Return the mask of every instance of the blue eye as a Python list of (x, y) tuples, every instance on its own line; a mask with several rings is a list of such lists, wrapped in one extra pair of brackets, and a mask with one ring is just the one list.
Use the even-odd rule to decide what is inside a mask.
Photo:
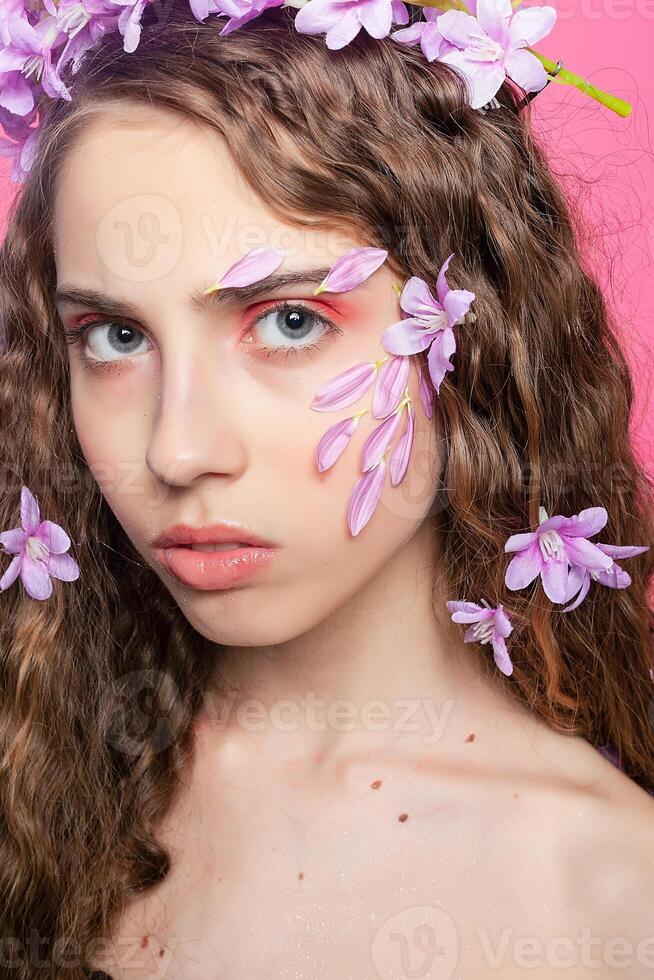
[(72, 343), (83, 343), (84, 349), (84, 359), (89, 362), (101, 364), (123, 359), (124, 356), (136, 353), (143, 353), (151, 347), (143, 347), (143, 341), (149, 342), (143, 333), (135, 327), (127, 323), (117, 320), (96, 320), (81, 323), (67, 333), (67, 339)]
[(263, 336), (264, 341), (281, 341), (277, 344), (270, 343), (256, 344), (257, 351), (267, 356), (295, 354), (319, 349), (324, 339), (330, 335), (344, 333), (331, 319), (305, 304), (295, 301), (282, 301), (256, 317), (249, 326), (249, 331), (257, 326), (257, 332)]

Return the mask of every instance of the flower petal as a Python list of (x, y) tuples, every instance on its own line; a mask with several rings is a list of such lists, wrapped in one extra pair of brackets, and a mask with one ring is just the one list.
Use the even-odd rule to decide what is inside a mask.
[(392, 8), (390, 0), (368, 0), (359, 4), (358, 9), (358, 16), (360, 22), (370, 36), (376, 39), (380, 39), (386, 37), (390, 33), (392, 22)]
[(442, 330), (438, 331), (429, 349), (428, 356), (428, 366), (431, 381), (437, 394), (439, 393), (440, 385), (446, 373), (455, 369), (448, 358), (456, 352), (456, 341), (454, 333), (449, 327)]
[(561, 534), (565, 551), (572, 564), (578, 565), (589, 570), (610, 569), (613, 559), (602, 551), (593, 543), (582, 537), (570, 537), (566, 534)]
[(375, 364), (368, 362), (361, 362), (341, 373), (320, 387), (315, 394), (314, 399), (310, 407), (317, 411), (333, 411), (349, 405), (358, 400), (372, 385), (376, 377), (377, 371)]
[[(636, 556), (649, 550), (649, 546), (615, 546), (602, 544), (598, 542), (596, 546), (606, 554), (615, 559), (620, 558), (622, 559)], [(0, 542), (2, 537), (0, 534)]]
[(78, 564), (70, 554), (56, 553), (50, 555), (47, 565), (49, 575), (65, 581), (73, 581), (79, 578), (80, 570)]
[(68, 550), (71, 544), (71, 540), (64, 530), (58, 525), (48, 520), (41, 522), (33, 536), (42, 541), (50, 553), (62, 553)]
[(22, 554), (16, 554), (0, 579), (0, 591), (7, 589), (15, 581), (19, 574), (22, 562)]
[(444, 308), (447, 314), (447, 322), (450, 327), (460, 322), (468, 311), (471, 303), (475, 298), (475, 294), (469, 290), (459, 289), (450, 289), (445, 295), (443, 302)]
[(423, 409), (427, 418), (431, 419), (433, 416), (435, 400), (435, 394), (429, 378), (420, 368), (419, 390), (419, 394)]
[(486, 611), (484, 608), (476, 603), (462, 600), (451, 600), (446, 602), (447, 609), (451, 614), (452, 621), (456, 623), (476, 623), (488, 617), (483, 615)]
[(415, 410), (409, 404), (407, 421), (403, 433), (391, 453), (389, 462), (391, 485), (398, 486), (405, 476), (409, 461), (413, 442)]
[(494, 632), (491, 639), (494, 655), (494, 662), (503, 674), (510, 676), (513, 671), (513, 666), (509, 656), (505, 640), (503, 637), (496, 632)]
[(361, 455), (361, 468), (364, 473), (368, 471), (379, 463), (393, 438), (399, 422), (401, 412), (395, 412), (374, 429), (364, 442)]
[(21, 580), (27, 592), (32, 598), (43, 600), (49, 598), (53, 589), (51, 580), (46, 567), (42, 561), (35, 561), (24, 554), (21, 566), (20, 573)]
[[(591, 577), (588, 572), (575, 565), (570, 571), (568, 582), (569, 582), (567, 599), (577, 590), (578, 585), (579, 589), (576, 600), (562, 609), (564, 613), (572, 611), (578, 607), (585, 598), (589, 590), (591, 582)], [(575, 587), (571, 589), (569, 584), (572, 578)], [(581, 583), (579, 584), (578, 574), (581, 573)]]
[(509, 616), (505, 611), (502, 604), (499, 604), (495, 611), (495, 631), (502, 637), (506, 637), (512, 632), (513, 628)]
[(534, 541), (531, 545), (514, 556), (507, 567), (505, 575), (505, 584), (508, 589), (515, 591), (526, 587), (535, 579), (542, 570), (543, 560), (538, 542)]
[(341, 292), (348, 291), (357, 287), (365, 281), (381, 266), (388, 256), (387, 250), (369, 247), (362, 247), (349, 249), (335, 261), (328, 274), (323, 281), (314, 291), (314, 296), (324, 291)]
[(592, 536), (604, 527), (608, 520), (608, 514), (605, 508), (601, 507), (594, 507), (582, 510), (578, 515), (574, 515), (569, 518), (564, 518), (558, 525), (557, 529), (561, 533), (571, 537), (577, 536), (586, 538)]
[(386, 465), (383, 460), (378, 465), (360, 477), (353, 490), (348, 505), (348, 524), (352, 535), (356, 536), (369, 521), (377, 506), (381, 497), (386, 471)]
[(318, 443), (316, 450), (316, 460), (319, 471), (324, 472), (334, 464), (344, 451), (349, 443), (351, 437), (357, 429), (361, 414), (353, 417), (341, 420), (327, 430)]
[(537, 539), (538, 535), (534, 532), (523, 533), (515, 534), (509, 537), (504, 547), (504, 552), (515, 552), (524, 550), (527, 548)]
[(433, 328), (423, 321), (412, 317), (407, 317), (388, 327), (382, 335), (381, 340), (382, 347), (389, 353), (406, 355), (420, 352), (429, 347), (438, 330), (437, 326)]
[(507, 31), (507, 37), (510, 47), (521, 47), (532, 46), (550, 33), (556, 23), (557, 15), (556, 9), (551, 6), (535, 6), (533, 7), (522, 7), (514, 13)]
[(249, 285), (264, 279), (280, 266), (285, 256), (284, 250), (271, 246), (261, 246), (251, 250), (244, 256), (231, 265), (221, 279), (206, 290), (205, 294), (210, 293), (224, 287), (240, 287)]
[[(505, 70), (501, 61), (481, 62), (470, 59), (465, 51), (457, 50), (452, 50), (440, 56), (440, 61), (449, 65), (459, 72), (468, 85), (468, 103), (473, 108), (481, 108), (494, 97), (505, 79)], [(448, 16), (459, 11), (447, 11), (442, 17)]]
[(483, 41), (487, 35), (485, 30), (481, 26), (477, 19), (469, 14), (459, 10), (448, 10), (438, 17), (438, 25), (440, 33), (444, 38), (462, 49), (469, 47), (476, 41)]
[(541, 577), (545, 593), (552, 602), (559, 603), (567, 601), (568, 593), (568, 578), (569, 562), (565, 559), (558, 559), (550, 558), (543, 561), (541, 573)]
[(378, 373), (374, 388), (371, 412), (373, 418), (377, 419), (385, 417), (395, 410), (402, 398), (409, 374), (410, 362), (409, 356), (398, 355), (391, 358), (383, 364)]
[(419, 277), (413, 275), (404, 284), (399, 297), (399, 305), (403, 311), (414, 316), (432, 317), (442, 312), (442, 307), (434, 297), (425, 281)]
[(23, 550), (29, 534), (22, 528), (18, 527), (0, 533), (0, 545), (3, 545), (8, 553), (18, 554)]
[(498, 42), (504, 44), (508, 28), (512, 17), (513, 11), (511, 0), (477, 0), (476, 17), (483, 30), (491, 37)]
[(541, 62), (531, 52), (521, 48), (515, 48), (506, 55), (504, 62), (504, 67), (507, 75), (527, 92), (539, 91), (548, 83), (547, 74)]
[(40, 511), (38, 503), (35, 497), (30, 491), (27, 486), (23, 486), (21, 490), (21, 502), (20, 506), (21, 522), (23, 529), (30, 534), (36, 530), (40, 522)]

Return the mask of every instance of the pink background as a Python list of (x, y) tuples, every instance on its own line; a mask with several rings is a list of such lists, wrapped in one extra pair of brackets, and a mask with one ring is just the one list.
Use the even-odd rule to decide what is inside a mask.
[[(651, 71), (651, 48), (654, 41), (654, 0), (557, 0), (557, 23), (550, 35), (536, 46), (538, 50), (599, 87), (631, 102), (633, 114), (624, 119), (567, 85), (552, 83), (533, 102), (534, 123), (545, 144), (555, 170), (583, 218), (584, 251), (601, 282), (610, 306), (615, 311), (637, 382), (637, 399), (632, 424), (633, 439), (642, 463), (654, 478), (654, 270), (654, 214), (651, 191), (654, 186), (654, 157), (650, 143), (648, 110), (654, 103), (654, 77)], [(5, 236), (7, 207), (16, 190), (8, 179), (8, 162), (0, 157), (0, 235)]]

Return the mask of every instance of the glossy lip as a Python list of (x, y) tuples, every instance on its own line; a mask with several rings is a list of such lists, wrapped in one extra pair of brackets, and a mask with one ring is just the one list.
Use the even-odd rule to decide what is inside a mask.
[(270, 562), (276, 549), (250, 545), (217, 552), (206, 552), (196, 551), (187, 546), (173, 546), (156, 548), (155, 552), (168, 571), (182, 583), (202, 591), (223, 590), (245, 583)]
[(152, 544), (154, 548), (164, 549), (173, 546), (196, 544), (205, 544), (231, 542), (252, 546), (267, 548), (276, 547), (273, 542), (267, 541), (250, 531), (235, 524), (217, 523), (200, 527), (195, 527), (184, 524), (175, 524), (153, 539)]

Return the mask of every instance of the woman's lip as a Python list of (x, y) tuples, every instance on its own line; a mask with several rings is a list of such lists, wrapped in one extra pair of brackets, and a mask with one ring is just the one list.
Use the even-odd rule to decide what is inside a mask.
[(249, 545), (227, 550), (207, 552), (193, 549), (187, 544), (154, 549), (162, 563), (173, 576), (185, 584), (203, 591), (228, 589), (248, 581), (269, 563), (274, 553), (274, 548)]

